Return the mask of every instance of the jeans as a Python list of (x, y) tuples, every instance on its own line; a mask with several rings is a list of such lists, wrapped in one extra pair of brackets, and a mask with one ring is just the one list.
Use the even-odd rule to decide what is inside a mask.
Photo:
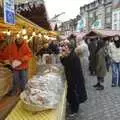
[(117, 85), (117, 82), (120, 87), (120, 63), (117, 63), (113, 62), (112, 65), (112, 84)]
[(27, 70), (20, 70), (16, 71), (17, 70), (13, 71), (13, 86), (12, 90), (13, 92), (17, 90), (18, 88), (22, 91), (21, 92), (25, 89), (25, 86), (27, 82), (28, 78), (27, 74)]

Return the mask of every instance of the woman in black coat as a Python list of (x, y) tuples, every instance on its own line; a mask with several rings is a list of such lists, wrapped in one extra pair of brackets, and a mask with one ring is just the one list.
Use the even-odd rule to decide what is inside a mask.
[(85, 102), (87, 99), (87, 92), (86, 94), (84, 79), (81, 66), (79, 57), (77, 56), (73, 50), (72, 50), (70, 45), (69, 45), (65, 47), (64, 48), (62, 51), (61, 61), (64, 67), (65, 72), (67, 80), (68, 87), (67, 90), (67, 101), (69, 102), (71, 110), (71, 114), (77, 113), (79, 109), (79, 104)]

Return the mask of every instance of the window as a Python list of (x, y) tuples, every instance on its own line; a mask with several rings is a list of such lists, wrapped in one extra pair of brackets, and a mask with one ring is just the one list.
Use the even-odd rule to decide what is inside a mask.
[(113, 17), (115, 23), (117, 20), (117, 14), (114, 14), (114, 19)]
[(104, 3), (112, 2), (112, 0), (103, 0), (106, 2)]
[(106, 24), (112, 23), (111, 22), (111, 17), (107, 17), (106, 20)]
[(107, 7), (106, 9), (106, 13), (111, 13), (111, 7)]
[(120, 12), (119, 14), (119, 31), (120, 29)]
[(90, 13), (89, 16), (91, 19), (93, 17), (93, 13)]
[(117, 30), (117, 24), (114, 24), (114, 30)]

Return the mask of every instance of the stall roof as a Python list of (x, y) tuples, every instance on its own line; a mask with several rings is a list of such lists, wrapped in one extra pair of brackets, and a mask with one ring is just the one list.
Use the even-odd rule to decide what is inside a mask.
[(85, 32), (74, 32), (73, 34), (77, 37), (83, 38), (86, 34)]
[(16, 24), (14, 25), (5, 24), (3, 19), (4, 18), (0, 17), (0, 31), (3, 31), (8, 29), (12, 31), (16, 32), (20, 31), (23, 27), (23, 26), (27, 26), (27, 28), (29, 31), (30, 32), (34, 31), (33, 30), (33, 29), (41, 31), (46, 31), (44, 29), (37, 25), (33, 23), (27, 19), (22, 16), (18, 14), (16, 14)]
[(85, 35), (87, 37), (95, 36), (96, 38), (96, 36), (107, 37), (111, 37), (115, 35), (120, 35), (120, 31), (115, 30), (101, 29), (99, 30), (92, 30)]
[(48, 18), (48, 16), (46, 8), (44, 1), (45, 0), (27, 0), (27, 3), (26, 0), (16, 0), (16, 6), (15, 4), (16, 12), (18, 13), (25, 18), (28, 19), (34, 23), (47, 30), (51, 30), (51, 28)]

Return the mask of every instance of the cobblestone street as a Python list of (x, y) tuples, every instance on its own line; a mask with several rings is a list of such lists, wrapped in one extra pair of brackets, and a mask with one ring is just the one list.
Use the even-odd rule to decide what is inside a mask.
[(95, 88), (91, 87), (96, 83), (96, 77), (89, 76), (87, 81), (86, 84), (88, 95), (88, 99), (86, 103), (80, 105), (79, 113), (77, 118), (75, 119), (78, 120), (120, 120), (120, 88), (118, 87), (112, 88), (111, 85), (111, 72), (110, 74), (109, 72), (105, 78), (105, 83), (104, 81), (105, 89), (102, 91), (96, 91)]

